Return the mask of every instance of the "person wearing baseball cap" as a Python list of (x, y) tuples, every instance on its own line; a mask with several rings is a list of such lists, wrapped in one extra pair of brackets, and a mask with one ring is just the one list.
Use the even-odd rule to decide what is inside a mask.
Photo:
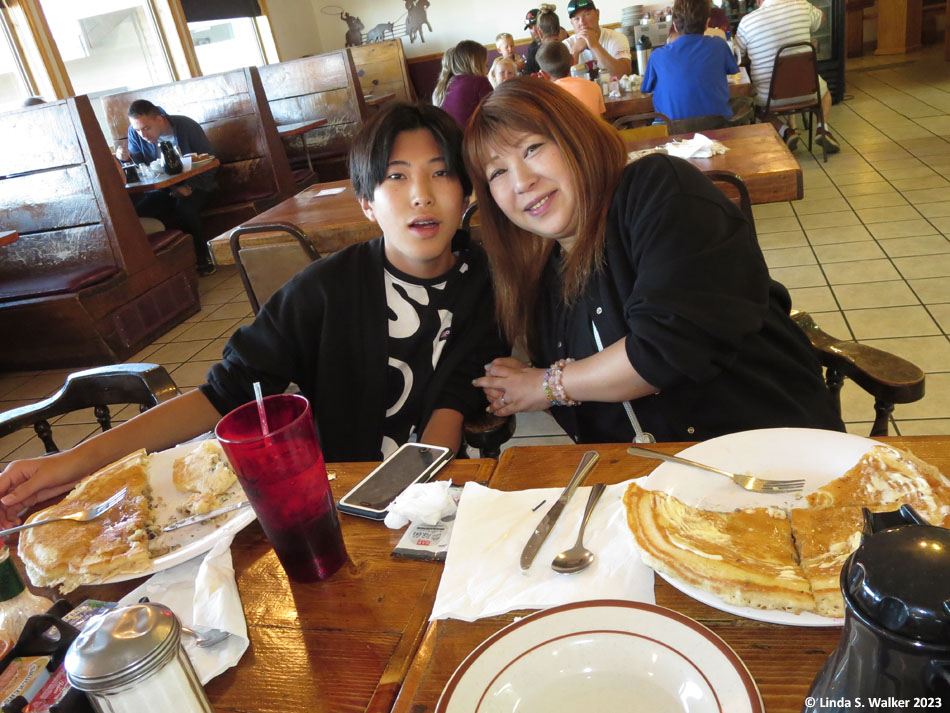
[(536, 54), (541, 42), (540, 30), (537, 26), (537, 19), (540, 13), (540, 9), (535, 8), (528, 11), (525, 17), (525, 24), (524, 29), (529, 31), (532, 41), (526, 50), (525, 64), (521, 71), (525, 75), (535, 74), (541, 71), (536, 59)]
[(628, 40), (622, 33), (606, 28), (601, 28), (599, 24), (599, 11), (592, 0), (569, 0), (567, 8), (569, 17), (575, 33), (563, 41), (571, 52), (573, 64), (589, 62), (596, 59), (599, 68), (606, 68), (610, 74), (617, 77), (632, 73), (631, 53)]

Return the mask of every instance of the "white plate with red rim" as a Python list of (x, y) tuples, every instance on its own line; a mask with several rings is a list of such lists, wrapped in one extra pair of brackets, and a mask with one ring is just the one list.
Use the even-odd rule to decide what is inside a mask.
[(699, 623), (679, 613), (650, 604), (618, 600), (597, 600), (567, 604), (538, 612), (509, 625), (485, 641), (466, 658), (450, 678), (436, 707), (436, 713), (533, 713), (606, 711), (684, 713), (763, 713), (764, 707), (754, 680), (737, 654), (718, 636)]
[[(772, 479), (805, 479), (802, 493), (768, 494), (746, 491), (723, 477), (688, 466), (664, 462), (649, 475), (637, 482), (645, 489), (663, 491), (692, 506), (711, 510), (726, 511), (749, 507), (795, 507), (797, 500), (845, 473), (859, 461), (864, 454), (880, 442), (852, 434), (816, 429), (794, 428), (776, 428), (737, 432), (698, 443), (679, 452), (682, 457), (736, 473)], [(685, 583), (673, 577), (658, 573), (662, 578), (687, 595), (714, 608), (743, 617), (770, 623), (811, 627), (841, 626), (843, 619), (826, 617), (808, 612), (795, 613), (738, 606), (726, 603), (712, 593)]]

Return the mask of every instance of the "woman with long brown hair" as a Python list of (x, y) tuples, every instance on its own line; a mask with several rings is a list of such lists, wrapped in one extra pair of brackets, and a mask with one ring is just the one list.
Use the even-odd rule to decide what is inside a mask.
[(483, 240), (493, 268), (499, 321), (510, 341), (524, 347), (534, 367), (511, 358), (494, 360), (476, 384), (485, 388), (491, 410), (501, 415), (548, 409), (577, 442), (699, 440), (748, 428), (794, 426), (843, 429), (807, 339), (789, 317), (790, 300), (786, 288), (770, 279), (764, 258), (742, 213), (691, 163), (662, 154), (649, 155), (629, 165), (620, 135), (563, 90), (544, 80), (526, 78), (501, 85), (474, 112), (465, 139), (466, 160), (480, 206)]
[(464, 40), (444, 53), (441, 71), (432, 98), (433, 104), (440, 107), (452, 116), (463, 129), (471, 114), (483, 96), (492, 91), (492, 86), (488, 79), (487, 50), (483, 45), (471, 40)]

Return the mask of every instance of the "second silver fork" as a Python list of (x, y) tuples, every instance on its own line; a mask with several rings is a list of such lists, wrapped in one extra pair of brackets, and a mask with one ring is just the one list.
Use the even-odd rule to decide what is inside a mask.
[(694, 467), (709, 471), (729, 478), (740, 487), (750, 491), (768, 493), (786, 493), (802, 491), (805, 481), (801, 479), (789, 480), (773, 480), (738, 474), (676, 456), (633, 445), (627, 448), (628, 453), (635, 456), (655, 459)]

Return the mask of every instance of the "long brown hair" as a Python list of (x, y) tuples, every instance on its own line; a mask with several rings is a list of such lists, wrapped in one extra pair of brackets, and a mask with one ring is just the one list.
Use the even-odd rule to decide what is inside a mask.
[(433, 104), (439, 107), (443, 104), (450, 80), (455, 76), (463, 74), (470, 74), (478, 76), (485, 76), (487, 68), (487, 50), (483, 45), (471, 40), (463, 40), (454, 47), (447, 50), (443, 56), (442, 66), (432, 98)]
[(609, 203), (627, 160), (624, 144), (617, 131), (594, 115), (568, 92), (549, 81), (527, 77), (505, 82), (487, 97), (472, 115), (464, 140), (465, 159), (478, 202), (484, 245), (492, 266), (496, 296), (496, 309), (499, 322), (512, 343), (524, 343), (532, 357), (537, 357), (537, 332), (534, 318), (543, 268), (555, 243), (515, 226), (495, 203), (488, 186), (486, 167), (493, 152), (518, 143), (522, 134), (541, 134), (556, 144), (570, 173), (576, 198), (575, 212), (578, 229), (572, 249), (564, 256), (562, 301), (569, 306), (582, 295), (593, 273), (601, 267)]

